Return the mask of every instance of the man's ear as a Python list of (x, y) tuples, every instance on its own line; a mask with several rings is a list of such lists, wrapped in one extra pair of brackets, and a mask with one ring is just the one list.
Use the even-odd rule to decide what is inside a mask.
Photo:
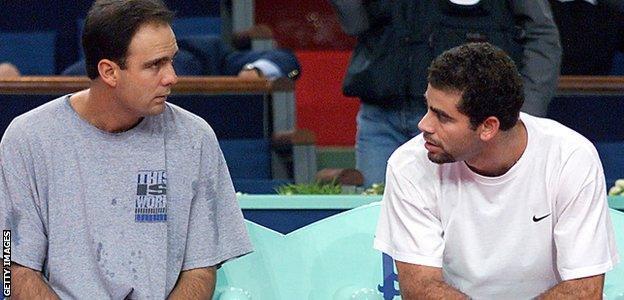
[(482, 141), (486, 142), (489, 141), (495, 137), (498, 133), (500, 129), (500, 122), (497, 117), (491, 116), (487, 118), (479, 126), (478, 131), (479, 129), (479, 135)]
[(113, 61), (106, 59), (101, 59), (98, 64), (98, 70), (100, 77), (104, 83), (112, 87), (116, 87), (118, 80), (120, 68), (118, 64)]

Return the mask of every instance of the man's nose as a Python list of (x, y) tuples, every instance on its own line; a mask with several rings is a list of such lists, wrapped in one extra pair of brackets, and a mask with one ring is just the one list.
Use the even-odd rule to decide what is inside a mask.
[(173, 69), (173, 65), (169, 65), (166, 70), (162, 80), (163, 85), (167, 86), (174, 85), (178, 82), (178, 78), (174, 68)]
[(423, 117), (418, 124), (418, 127), (420, 131), (428, 133), (433, 133), (433, 126), (431, 120), (431, 113), (429, 110)]

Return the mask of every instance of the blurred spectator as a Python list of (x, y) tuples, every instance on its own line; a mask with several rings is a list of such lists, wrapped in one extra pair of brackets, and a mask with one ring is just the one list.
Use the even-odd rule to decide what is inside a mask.
[(16, 77), (21, 75), (17, 67), (10, 63), (9, 63), (3, 62), (5, 63), (0, 63), (0, 77)]
[(344, 95), (360, 97), (362, 103), (357, 118), (356, 167), (364, 173), (365, 185), (383, 181), (387, 159), (396, 148), (418, 134), (417, 124), (426, 112), (423, 95), (427, 85), (426, 80), (427, 68), (432, 60), (443, 51), (467, 42), (487, 41), (503, 49), (514, 59), (524, 80), (525, 101), (523, 111), (538, 116), (544, 116), (549, 103), (555, 91), (558, 77), (561, 52), (558, 33), (547, 0), (514, 0), (508, 1), (486, 0), (430, 0), (424, 1), (402, 0), (332, 0), (345, 33), (357, 36), (358, 41), (344, 80), (343, 89)]
[(273, 39), (273, 33), (269, 26), (261, 24), (260, 25), (256, 25), (246, 30), (238, 32), (233, 33), (231, 37), (231, 43), (233, 47), (237, 50), (251, 50), (252, 46), (252, 41), (255, 39)]
[[(177, 40), (179, 51), (175, 58), (175, 70), (178, 75), (201, 76), (217, 76), (222, 75), (252, 77), (262, 76), (271, 79), (282, 77), (287, 77), (294, 80), (300, 76), (300, 65), (292, 52), (284, 49), (279, 49), (264, 51), (235, 51), (226, 45), (219, 36), (203, 35), (182, 37)], [(85, 61), (81, 60), (63, 71), (62, 75), (86, 75)]]
[(559, 29), (563, 51), (561, 70), (561, 75), (608, 75), (612, 68), (614, 56), (617, 50), (624, 50), (624, 1), (620, 0), (550, 0), (555, 21)]

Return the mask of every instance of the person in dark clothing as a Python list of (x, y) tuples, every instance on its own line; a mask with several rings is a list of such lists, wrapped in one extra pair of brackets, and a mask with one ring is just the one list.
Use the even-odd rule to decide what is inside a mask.
[[(178, 75), (195, 76), (232, 76), (236, 75), (249, 76), (248, 73), (261, 75), (270, 79), (285, 77), (292, 79), (297, 79), (301, 73), (301, 69), (297, 59), (291, 51), (284, 49), (278, 49), (266, 51), (235, 51), (226, 45), (219, 36), (207, 35), (186, 36), (177, 40), (179, 51), (175, 59), (175, 70)], [(63, 70), (62, 75), (86, 75), (85, 61), (81, 60)]]
[(434, 58), (445, 50), (464, 43), (487, 41), (502, 48), (513, 58), (523, 77), (526, 100), (522, 111), (538, 116), (544, 116), (550, 100), (554, 94), (558, 77), (561, 52), (558, 32), (546, 0), (529, 1), (459, 0), (420, 1), (402, 0), (332, 0), (342, 26), (346, 33), (357, 36), (358, 42), (352, 56), (343, 84), (343, 92), (348, 96), (358, 97), (362, 103), (357, 117), (356, 166), (363, 173), (365, 186), (384, 181), (387, 160), (396, 148), (419, 133), (417, 124), (426, 112), (422, 96), (426, 88), (427, 67)]

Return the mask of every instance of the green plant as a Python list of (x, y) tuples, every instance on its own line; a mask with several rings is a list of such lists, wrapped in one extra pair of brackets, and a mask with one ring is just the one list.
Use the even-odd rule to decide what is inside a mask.
[(384, 183), (374, 183), (367, 189), (361, 194), (363, 195), (383, 195), (385, 187)]
[(318, 182), (307, 184), (299, 183), (301, 184), (289, 184), (280, 186), (275, 189), (278, 194), (283, 195), (297, 195), (301, 194), (324, 195), (333, 195), (342, 193), (342, 186), (334, 181), (330, 183), (322, 183)]
[(624, 196), (624, 179), (617, 179), (614, 186), (610, 188), (609, 192), (609, 196)]
[(318, 182), (306, 184), (302, 183), (298, 184), (289, 184), (280, 186), (275, 189), (278, 194), (283, 195), (327, 195), (350, 194), (373, 195), (382, 195), (385, 187), (383, 183), (374, 184), (370, 187), (362, 192), (363, 188), (359, 187), (347, 186), (344, 189), (338, 182), (333, 181), (329, 183), (324, 183)]

